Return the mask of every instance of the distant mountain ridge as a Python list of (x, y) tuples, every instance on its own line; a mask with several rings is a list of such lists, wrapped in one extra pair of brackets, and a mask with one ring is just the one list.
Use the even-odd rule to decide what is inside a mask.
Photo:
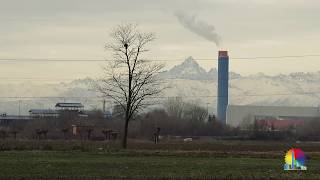
[[(271, 76), (261, 73), (245, 76), (232, 72), (229, 73), (230, 78), (229, 85), (229, 104), (246, 105), (262, 105), (285, 106), (319, 106), (320, 102), (320, 71), (316, 72), (299, 72), (288, 74), (282, 74)], [(6, 112), (8, 114), (18, 114), (19, 104), (21, 109), (22, 114), (27, 114), (29, 109), (36, 108), (54, 108), (55, 102), (80, 102), (84, 104), (86, 109), (102, 109), (102, 99), (97, 98), (100, 94), (92, 90), (92, 84), (95, 79), (89, 78), (75, 80), (69, 83), (65, 82), (54, 84), (37, 84), (27, 81), (20, 84), (14, 83), (0, 84), (0, 97), (55, 97), (53, 98), (27, 98), (23, 99), (15, 98), (0, 98), (0, 113)], [(205, 107), (208, 105), (209, 112), (215, 113), (217, 90), (217, 69), (213, 68), (207, 71), (198, 64), (192, 57), (188, 57), (184, 62), (160, 74), (167, 82), (167, 84), (170, 88), (163, 92), (162, 96), (179, 96), (183, 97), (185, 101), (194, 101)], [(107, 105), (112, 108), (112, 102)], [(86, 98), (88, 97), (97, 97), (95, 98)]]
[[(165, 78), (174, 79), (180, 79), (199, 80), (212, 80), (216, 81), (218, 72), (216, 68), (211, 68), (208, 72), (197, 63), (195, 59), (191, 56), (188, 56), (183, 63), (175, 66), (169, 70), (162, 73), (161, 76)], [(230, 79), (241, 78), (241, 75), (234, 72), (229, 72)]]

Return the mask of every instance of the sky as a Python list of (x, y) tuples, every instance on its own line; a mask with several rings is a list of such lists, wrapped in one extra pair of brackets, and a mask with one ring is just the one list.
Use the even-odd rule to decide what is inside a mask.
[[(284, 74), (295, 72), (314, 72), (320, 69), (320, 57), (307, 57), (301, 58), (241, 60), (231, 58), (242, 57), (289, 56), (299, 55), (320, 54), (320, 1), (316, 0), (160, 0), (38, 0), (0, 0), (0, 59), (12, 58), (25, 59), (103, 59), (110, 58), (111, 53), (104, 49), (105, 44), (110, 41), (110, 31), (117, 25), (125, 23), (137, 23), (141, 31), (154, 32), (157, 38), (150, 46), (150, 51), (146, 56), (155, 59), (166, 59), (166, 69), (182, 62), (172, 60), (182, 60), (187, 57), (216, 59), (218, 50), (228, 50), (230, 57), (230, 70), (245, 75), (262, 72), (269, 75)], [(101, 75), (103, 62), (51, 62), (46, 61), (28, 62), (10, 62), (0, 61), (0, 81), (9, 81), (22, 78), (38, 78), (44, 80), (57, 80), (90, 77), (94, 78)], [(221, 37), (221, 46), (217, 48), (216, 44), (191, 31), (180, 23), (175, 12), (181, 12), (215, 28), (215, 32)], [(217, 62), (212, 60), (198, 62), (207, 70), (217, 66)]]

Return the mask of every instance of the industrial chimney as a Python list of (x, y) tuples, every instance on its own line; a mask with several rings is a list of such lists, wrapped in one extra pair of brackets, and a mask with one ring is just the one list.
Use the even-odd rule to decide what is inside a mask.
[(228, 94), (229, 66), (229, 62), (228, 51), (219, 51), (218, 58), (218, 90), (217, 109), (217, 118), (221, 123), (226, 124), (226, 113), (228, 102)]

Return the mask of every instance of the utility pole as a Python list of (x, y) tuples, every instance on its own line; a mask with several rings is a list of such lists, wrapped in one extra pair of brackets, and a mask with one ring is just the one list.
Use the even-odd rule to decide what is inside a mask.
[(208, 105), (211, 104), (207, 102), (206, 104), (207, 106), (207, 116), (208, 122), (210, 119), (210, 114), (209, 116)]
[(18, 101), (19, 107), (19, 113), (18, 113), (20, 118), (21, 114), (21, 100)]
[(105, 104), (106, 106), (106, 101), (107, 100), (103, 99), (103, 112), (107, 111), (106, 110), (105, 108), (106, 108)]

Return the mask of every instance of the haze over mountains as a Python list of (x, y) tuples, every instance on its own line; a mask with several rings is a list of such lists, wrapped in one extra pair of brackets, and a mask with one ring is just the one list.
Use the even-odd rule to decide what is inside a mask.
[[(210, 80), (217, 81), (217, 69), (215, 68), (211, 68), (208, 72), (203, 68), (190, 56), (181, 64), (174, 67), (168, 71), (163, 72), (163, 76), (164, 78), (177, 79), (199, 80)], [(234, 72), (230, 72), (230, 79), (242, 78), (241, 77), (241, 75)]]
[[(230, 96), (229, 100), (230, 104), (270, 105), (295, 106), (318, 106), (320, 101), (320, 72), (312, 72), (307, 73), (299, 72), (286, 75), (269, 76), (262, 73), (246, 76), (242, 76), (234, 72), (230, 72), (229, 91)], [(82, 102), (86, 109), (101, 109), (102, 105), (102, 98), (97, 98), (99, 94), (91, 90), (91, 85), (94, 80), (90, 78), (75, 80), (69, 83), (45, 84), (39, 84), (29, 81), (22, 83), (16, 83), (0, 84), (0, 97), (43, 97), (41, 98), (0, 98), (0, 113), (15, 114), (19, 114), (19, 103), (21, 114), (27, 114), (29, 109), (44, 108), (54, 108), (55, 103), (59, 101), (72, 102)], [(164, 97), (180, 96), (186, 101), (193, 101), (205, 107), (208, 107), (210, 113), (215, 112), (216, 105), (217, 85), (217, 69), (212, 69), (207, 71), (198, 64), (192, 57), (188, 57), (184, 62), (162, 73), (161, 76), (166, 79), (169, 87), (163, 94)], [(97, 97), (95, 98), (85, 98), (87, 97)], [(107, 105), (111, 108), (112, 104)]]

